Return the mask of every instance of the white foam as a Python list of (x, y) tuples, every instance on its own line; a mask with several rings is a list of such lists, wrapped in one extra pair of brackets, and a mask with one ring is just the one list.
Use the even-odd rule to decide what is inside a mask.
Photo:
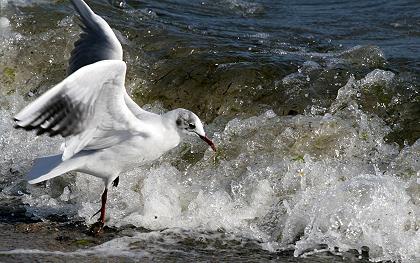
[(252, 240), (243, 240), (239, 242), (235, 235), (222, 233), (211, 233), (172, 228), (167, 230), (147, 232), (148, 233), (137, 233), (131, 236), (127, 236), (116, 238), (102, 244), (85, 249), (80, 249), (68, 252), (33, 249), (15, 249), (7, 251), (0, 251), (0, 255), (20, 255), (24, 254), (35, 255), (43, 255), (62, 256), (69, 258), (80, 256), (88, 257), (94, 260), (99, 258), (120, 257), (132, 258), (137, 260), (142, 259), (151, 259), (155, 259), (163, 254), (180, 253), (194, 255), (195, 251), (181, 251), (177, 245), (180, 240), (187, 239), (192, 240), (201, 246), (201, 249), (205, 249), (209, 251), (218, 251), (217, 245), (221, 242), (226, 243), (230, 241), (235, 241), (232, 245), (242, 249), (247, 242), (252, 244)]
[[(158, 230), (166, 228), (201, 229), (216, 231), (220, 230), (263, 241), (263, 248), (277, 250), (295, 244), (295, 254), (300, 255), (312, 251), (320, 244), (324, 244), (333, 252), (337, 246), (342, 252), (351, 249), (361, 250), (363, 246), (369, 246), (371, 260), (393, 260), (413, 263), (418, 256), (420, 240), (418, 230), (419, 191), (416, 176), (419, 170), (418, 160), (420, 141), (401, 150), (396, 145), (385, 143), (384, 138), (391, 130), (378, 116), (364, 113), (358, 106), (352, 91), (360, 89), (362, 82), (350, 79), (347, 85), (340, 90), (336, 101), (328, 113), (321, 115), (278, 116), (272, 111), (246, 119), (233, 119), (225, 125), (213, 127), (217, 131), (213, 137), (220, 151), (214, 161), (213, 154), (199, 140), (192, 140), (182, 145), (150, 166), (141, 167), (121, 176), (120, 185), (109, 192), (107, 224), (119, 226), (129, 224)], [(50, 181), (45, 188), (37, 187), (29, 188), (30, 195), (25, 195), (24, 201), (29, 204), (28, 210), (42, 217), (50, 213), (62, 213), (72, 217), (83, 217), (87, 223), (93, 223), (97, 218), (90, 218), (99, 208), (100, 195), (103, 190), (103, 182), (89, 175), (78, 174)], [(35, 155), (50, 151), (59, 144), (42, 137), (33, 142), (30, 134), (12, 130), (8, 111), (3, 111), (3, 158), (19, 162), (15, 164), (23, 173), (29, 168), (28, 164)], [(366, 77), (372, 81), (390, 75), (385, 72), (375, 72)], [(190, 161), (191, 150), (198, 156)]]
[(42, 137), (35, 137), (33, 134), (20, 130), (13, 129), (13, 114), (25, 104), (21, 96), (15, 95), (9, 95), (7, 96), (3, 96), (3, 99), (8, 99), (8, 103), (7, 107), (0, 109), (0, 149), (1, 153), (0, 166), (0, 175), (4, 178), (8, 178), (4, 181), (11, 182), (1, 191), (4, 193), (14, 195), (20, 194), (22, 190), (25, 191), (25, 189), (21, 189), (20, 185), (24, 180), (25, 173), (29, 168), (33, 159), (34, 159), (39, 155), (47, 155), (58, 150), (58, 138), (53, 139)]
[(46, 0), (1, 0), (0, 3), (0, 7), (4, 8), (8, 5), (12, 4), (16, 6), (29, 6), (44, 3), (48, 3), (48, 1)]
[(10, 21), (5, 17), (0, 17), (0, 30), (1, 28), (2, 32), (5, 32), (2, 30), (7, 30), (10, 26)]

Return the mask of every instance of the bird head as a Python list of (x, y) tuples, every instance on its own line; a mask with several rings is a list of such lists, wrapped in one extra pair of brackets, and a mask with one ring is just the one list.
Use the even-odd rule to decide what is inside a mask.
[(173, 111), (174, 113), (175, 125), (178, 132), (182, 137), (186, 135), (193, 135), (197, 136), (207, 143), (214, 151), (216, 151), (216, 147), (212, 141), (206, 135), (201, 121), (196, 114), (188, 110), (182, 109), (177, 109)]

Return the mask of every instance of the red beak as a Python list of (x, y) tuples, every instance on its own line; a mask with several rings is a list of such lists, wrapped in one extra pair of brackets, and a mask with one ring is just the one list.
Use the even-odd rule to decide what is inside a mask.
[(212, 149), (212, 150), (216, 152), (216, 147), (212, 141), (206, 136), (203, 136), (199, 135), (199, 137), (209, 145)]

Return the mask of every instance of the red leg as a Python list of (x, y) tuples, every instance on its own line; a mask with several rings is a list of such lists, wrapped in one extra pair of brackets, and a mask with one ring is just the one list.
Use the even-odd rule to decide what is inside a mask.
[(107, 193), (108, 189), (106, 187), (101, 198), (101, 207), (99, 211), (92, 216), (93, 217), (100, 212), (100, 216), (97, 222), (92, 225), (90, 229), (91, 233), (96, 236), (97, 235), (98, 235), (102, 232), (105, 221), (105, 212), (107, 197)]
[(101, 222), (103, 225), (105, 222), (105, 210), (107, 198), (107, 193), (108, 189), (106, 187), (102, 195), (101, 199), (102, 203), (100, 211), (100, 219), (99, 217), (98, 222)]

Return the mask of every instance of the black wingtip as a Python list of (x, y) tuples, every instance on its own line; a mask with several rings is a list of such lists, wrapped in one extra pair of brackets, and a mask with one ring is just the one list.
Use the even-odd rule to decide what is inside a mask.
[(53, 137), (59, 134), (60, 131), (58, 130), (52, 130), (51, 128), (51, 132), (50, 130), (48, 134), (49, 137)]
[(40, 127), (39, 128), (36, 132), (37, 137), (38, 136), (43, 134), (47, 131), (46, 130)]
[(30, 126), (21, 126), (17, 124), (15, 124), (14, 123), (13, 128), (20, 130), (22, 130), (29, 131), (34, 129), (34, 127)]
[(15, 129), (19, 129), (23, 128), (23, 127), (16, 123), (20, 121), (20, 120), (15, 117), (13, 117), (12, 120), (14, 121), (13, 128)]
[(16, 123), (13, 125), (13, 128), (18, 129), (20, 129), (28, 131), (33, 130), (35, 127), (29, 125), (27, 126), (22, 126)]

